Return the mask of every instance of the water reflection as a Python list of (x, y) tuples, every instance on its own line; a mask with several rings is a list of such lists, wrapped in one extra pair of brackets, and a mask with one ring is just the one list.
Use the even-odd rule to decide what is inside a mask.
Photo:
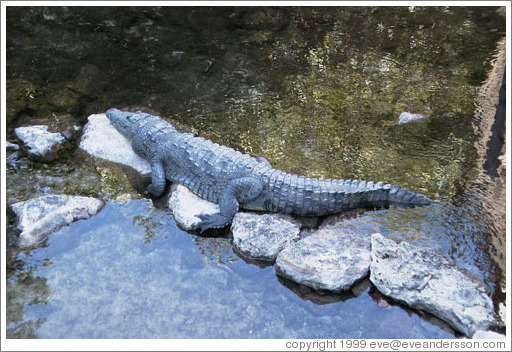
[[(79, 221), (50, 236), (45, 246), (32, 250), (29, 256), (21, 253), (16, 257), (25, 263), (24, 268), (17, 270), (10, 280), (9, 292), (18, 291), (8, 296), (7, 337), (70, 338), (268, 338), (391, 337), (452, 337), (452, 332), (446, 332), (397, 306), (382, 309), (372, 301), (367, 283), (360, 284), (360, 289), (346, 295), (336, 295), (314, 292), (277, 278), (272, 267), (261, 268), (236, 259), (227, 250), (225, 239), (221, 238), (215, 246), (209, 246), (209, 253), (203, 254), (202, 243), (176, 227), (170, 215), (154, 209), (149, 201), (132, 201), (124, 205), (110, 203), (96, 216), (87, 221)], [(144, 232), (149, 222), (154, 235), (149, 242)], [(137, 213), (148, 221), (142, 222), (126, 215)], [(396, 330), (396, 324), (404, 324), (403, 328)], [(218, 239), (211, 238), (206, 241), (211, 244)]]

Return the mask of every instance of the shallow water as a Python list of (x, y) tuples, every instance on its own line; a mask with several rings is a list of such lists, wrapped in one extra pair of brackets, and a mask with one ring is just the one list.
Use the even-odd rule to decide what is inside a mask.
[[(132, 201), (124, 205), (110, 203), (96, 216), (87, 221), (80, 221), (52, 235), (44, 247), (20, 254), (17, 259), (24, 262), (19, 274), (23, 279), (11, 279), (7, 295), (19, 305), (10, 305), (11, 312), (18, 310), (17, 314), (8, 314), (7, 337), (70, 338), (327, 338), (331, 337), (416, 338), (451, 338), (451, 334), (428, 322), (416, 314), (395, 306), (380, 308), (367, 287), (363, 287), (359, 297), (351, 295), (333, 295), (319, 296), (316, 300), (332, 303), (318, 304), (300, 297), (281, 283), (275, 274), (273, 266), (262, 267), (245, 263), (232, 252), (230, 241), (223, 238), (208, 239), (195, 237), (178, 229), (168, 213), (155, 209), (149, 201)], [(28, 290), (33, 292), (29, 302), (14, 300)], [(139, 214), (137, 220), (132, 214)]]
[[(504, 35), (504, 17), (496, 7), (440, 7), (246, 8), (60, 7), (9, 7), (7, 13), (7, 124), (8, 140), (15, 142), (13, 128), (26, 124), (46, 123), (58, 130), (84, 124), (87, 116), (114, 107), (153, 111), (204, 137), (248, 153), (265, 156), (276, 168), (313, 177), (350, 178), (387, 181), (419, 191), (440, 202), (427, 208), (381, 210), (326, 219), (360, 232), (375, 230), (394, 238), (438, 249), (483, 279), (494, 291), (503, 274), (489, 255), (492, 227), (480, 213), (482, 199), (469, 186), (478, 176), (478, 163), (475, 103), (477, 87), (484, 80), (498, 40)], [(72, 338), (77, 337), (194, 337), (267, 338), (389, 337), (420, 338), (453, 337), (453, 333), (439, 328), (434, 317), (422, 317), (399, 306), (387, 307), (376, 290), (361, 283), (359, 296), (324, 295), (276, 278), (273, 266), (262, 267), (244, 262), (232, 252), (229, 238), (200, 238), (177, 229), (170, 215), (140, 200), (123, 205), (109, 203), (101, 213), (87, 221), (80, 221), (53, 234), (41, 247), (26, 251), (8, 250), (8, 337)], [(9, 204), (50, 192), (94, 196), (108, 200), (133, 197), (135, 190), (108, 166), (92, 164), (73, 150), (63, 159), (49, 166), (27, 161), (22, 153), (12, 154), (7, 167), (7, 200)], [(398, 127), (397, 118), (402, 111), (425, 114), (427, 119)], [(11, 227), (7, 228), (9, 238), (16, 237)]]

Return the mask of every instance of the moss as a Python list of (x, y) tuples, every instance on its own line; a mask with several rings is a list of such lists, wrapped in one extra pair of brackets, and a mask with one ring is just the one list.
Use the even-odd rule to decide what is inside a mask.
[(206, 263), (217, 263), (223, 265), (232, 262), (238, 261), (240, 259), (233, 251), (233, 249), (230, 238), (214, 237), (206, 237), (194, 236), (193, 239)]
[(98, 165), (96, 169), (100, 176), (101, 180), (101, 193), (110, 199), (126, 199), (126, 194), (130, 195), (128, 199), (141, 199), (143, 198), (134, 187), (121, 166), (112, 164), (108, 166)]
[(6, 107), (7, 127), (15, 120), (18, 115), (33, 105), (33, 101), (39, 96), (39, 87), (30, 81), (23, 79), (8, 79), (6, 83)]
[(153, 214), (150, 216), (146, 216), (138, 215), (133, 217), (133, 224), (136, 225), (143, 227), (145, 230), (144, 244), (145, 243), (147, 244), (150, 243), (152, 238), (157, 234), (157, 230), (161, 225), (159, 222), (155, 221), (154, 215)]

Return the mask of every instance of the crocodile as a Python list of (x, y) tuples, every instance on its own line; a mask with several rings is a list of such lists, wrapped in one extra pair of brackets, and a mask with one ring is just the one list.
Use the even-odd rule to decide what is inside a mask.
[(423, 195), (401, 187), (381, 182), (335, 179), (310, 178), (276, 169), (263, 157), (254, 157), (194, 135), (190, 133), (181, 133), (171, 124), (157, 116), (142, 112), (127, 112), (112, 108), (105, 113), (113, 126), (130, 141), (134, 152), (149, 162), (151, 166), (151, 183), (147, 189), (150, 195), (157, 198), (163, 195), (167, 180), (181, 184), (202, 198), (219, 205), (220, 212), (215, 214), (200, 214), (198, 228), (202, 233), (206, 230), (214, 228), (222, 228), (230, 224), (236, 213), (241, 209), (283, 213), (305, 216), (321, 216), (337, 213), (359, 207), (386, 207), (393, 204), (407, 207), (428, 205), (432, 202)]

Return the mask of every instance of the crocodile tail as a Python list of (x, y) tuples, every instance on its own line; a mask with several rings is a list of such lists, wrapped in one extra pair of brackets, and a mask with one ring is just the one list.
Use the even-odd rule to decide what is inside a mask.
[(408, 191), (409, 190), (381, 182), (374, 183), (370, 181), (322, 179), (308, 178), (301, 176), (288, 174), (279, 170), (271, 176), (269, 183), (271, 194), (271, 200), (268, 210), (293, 214), (312, 216), (318, 216), (331, 214), (359, 207), (372, 206), (377, 207), (384, 207), (390, 204), (394, 204), (402, 206), (421, 206), (430, 204), (430, 200), (423, 195)]
[(339, 187), (337, 196), (343, 200), (338, 203), (341, 208), (345, 207), (347, 209), (370, 206), (379, 207), (384, 207), (390, 205), (396, 205), (404, 207), (424, 206), (429, 205), (431, 201), (424, 195), (410, 191), (406, 188), (388, 184), (381, 182), (350, 180), (338, 180)]
[(397, 186), (391, 186), (388, 196), (391, 204), (403, 205), (420, 206), (425, 206), (430, 204), (432, 201), (422, 194), (417, 193), (410, 191), (406, 188), (401, 188)]

